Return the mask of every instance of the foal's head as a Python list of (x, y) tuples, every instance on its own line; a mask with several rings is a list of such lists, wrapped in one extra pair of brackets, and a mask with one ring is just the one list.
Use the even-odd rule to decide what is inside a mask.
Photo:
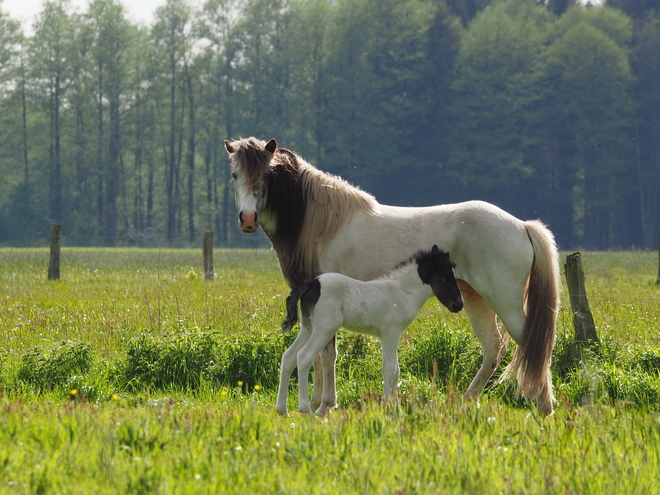
[(439, 250), (436, 244), (430, 251), (424, 252), (417, 256), (416, 261), (418, 268), (418, 273), (423, 283), (431, 286), (433, 293), (439, 300), (444, 305), (452, 312), (459, 312), (463, 307), (463, 300), (455, 278), (453, 270), (454, 264), (450, 261), (449, 254)]

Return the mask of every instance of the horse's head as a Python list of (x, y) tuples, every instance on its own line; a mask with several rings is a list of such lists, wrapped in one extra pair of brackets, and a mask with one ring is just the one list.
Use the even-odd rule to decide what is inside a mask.
[(234, 186), (236, 204), (239, 211), (239, 222), (241, 230), (245, 233), (255, 233), (259, 226), (259, 214), (262, 208), (266, 190), (265, 183), (271, 160), (277, 148), (275, 139), (265, 142), (252, 137), (231, 142), (225, 139), (225, 146), (231, 161), (231, 170)]
[(434, 294), (442, 304), (446, 306), (450, 311), (455, 313), (460, 311), (463, 307), (463, 301), (461, 293), (456, 281), (453, 269), (455, 264), (449, 259), (449, 254), (439, 250), (438, 245), (434, 245), (431, 251), (423, 253), (417, 257), (418, 271), (419, 275), (423, 283), (430, 285)]

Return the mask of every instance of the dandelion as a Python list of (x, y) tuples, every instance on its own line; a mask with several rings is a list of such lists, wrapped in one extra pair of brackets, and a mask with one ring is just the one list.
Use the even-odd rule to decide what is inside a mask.
[(112, 397), (111, 395), (112, 400), (119, 400), (119, 398), (118, 394), (112, 394)]
[(237, 383), (239, 387), (242, 387), (243, 385), (243, 381), (238, 381), (238, 383)]
[(75, 398), (78, 394), (78, 389), (71, 389), (69, 393), (70, 398)]
[(259, 385), (255, 385), (254, 388), (255, 391), (257, 391), (261, 389), (261, 386)]

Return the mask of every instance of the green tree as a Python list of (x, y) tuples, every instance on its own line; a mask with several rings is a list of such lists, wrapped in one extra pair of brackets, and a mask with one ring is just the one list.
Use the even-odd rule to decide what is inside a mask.
[(131, 52), (132, 30), (127, 18), (123, 5), (116, 0), (94, 0), (89, 4), (88, 17), (89, 27), (93, 37), (91, 41), (91, 53), (94, 63), (96, 78), (96, 97), (98, 136), (98, 178), (99, 218), (106, 244), (110, 246), (116, 245), (118, 221), (118, 199), (120, 192), (121, 176), (122, 128), (121, 117), (122, 101), (127, 98), (127, 82)]
[(55, 222), (62, 222), (64, 218), (65, 204), (63, 192), (62, 131), (62, 121), (61, 116), (67, 84), (71, 75), (71, 62), (75, 58), (72, 35), (72, 17), (68, 12), (70, 5), (67, 0), (57, 0), (44, 3), (35, 23), (35, 32), (30, 45), (30, 64), (34, 72), (33, 76), (38, 87), (40, 101), (49, 118), (48, 154), (50, 219)]
[(627, 50), (632, 36), (631, 23), (627, 17), (613, 9), (586, 9), (576, 6), (560, 18), (556, 25), (556, 36), (547, 52), (548, 75), (554, 94), (553, 105), (559, 116), (554, 123), (564, 128), (570, 141), (571, 153), (557, 156), (573, 166), (573, 236), (565, 240), (566, 245), (580, 244), (589, 248), (602, 249), (619, 245), (626, 236), (624, 232), (630, 222), (618, 205), (630, 204), (634, 199), (631, 183), (623, 178), (635, 176), (631, 167), (631, 97), (632, 81)]
[(451, 136), (454, 144), (449, 163), (449, 177), (462, 191), (463, 198), (472, 197), (481, 198), (495, 203), (521, 216), (530, 216), (538, 206), (535, 202), (536, 191), (529, 190), (535, 171), (525, 157), (525, 152), (533, 138), (533, 132), (540, 118), (539, 105), (544, 96), (540, 84), (543, 74), (543, 57), (552, 20), (552, 14), (532, 0), (513, 0), (508, 2), (495, 2), (476, 17), (462, 37), (453, 87), (455, 103)]
[(204, 89), (201, 96), (203, 99), (202, 112), (206, 124), (200, 131), (200, 137), (204, 158), (205, 182), (205, 204), (202, 210), (205, 223), (215, 229), (221, 242), (226, 243), (229, 239), (229, 214), (230, 206), (229, 169), (225, 164), (226, 156), (222, 137), (234, 139), (235, 127), (234, 119), (236, 103), (234, 92), (236, 81), (235, 68), (239, 48), (237, 23), (244, 4), (239, 0), (209, 0), (204, 4), (200, 14), (197, 27), (200, 37), (208, 42), (204, 52), (206, 63), (203, 67), (201, 76)]
[(635, 41), (632, 57), (632, 64), (635, 77), (635, 92), (638, 105), (635, 126), (635, 135), (637, 176), (640, 198), (640, 214), (642, 237), (640, 245), (651, 248), (655, 247), (657, 233), (660, 231), (660, 71), (660, 11), (654, 15), (638, 22), (635, 29)]
[(181, 163), (184, 150), (185, 100), (181, 88), (184, 84), (185, 71), (191, 57), (193, 46), (191, 8), (184, 0), (168, 0), (165, 6), (157, 8), (155, 16), (156, 20), (151, 33), (156, 52), (156, 66), (160, 71), (159, 78), (168, 83), (161, 86), (164, 91), (162, 102), (159, 95), (157, 105), (165, 105), (167, 111), (161, 112), (163, 141), (162, 146), (164, 159), (166, 203), (166, 232), (169, 240), (173, 241), (178, 232), (177, 221), (181, 206)]

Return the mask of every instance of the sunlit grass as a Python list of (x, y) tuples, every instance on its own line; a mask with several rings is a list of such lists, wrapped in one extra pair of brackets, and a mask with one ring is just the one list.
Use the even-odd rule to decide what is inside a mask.
[(402, 340), (400, 351), (402, 370), (399, 409), (381, 405), (380, 349), (375, 340), (340, 332), (337, 369), (340, 408), (327, 418), (310, 418), (296, 413), (296, 384), (292, 384), (288, 419), (274, 414), (279, 357), (295, 334), (282, 335), (279, 331), (287, 290), (272, 250), (215, 250), (215, 280), (201, 280), (201, 250), (63, 249), (61, 282), (46, 281), (47, 249), (0, 249), (0, 365), (2, 381), (0, 404), (0, 493), (295, 493), (652, 493), (660, 481), (660, 351), (657, 344), (660, 315), (660, 289), (655, 283), (658, 256), (654, 253), (582, 253), (588, 296), (603, 346), (584, 354), (581, 362), (572, 361), (572, 316), (564, 288), (553, 371), (558, 398), (555, 416), (540, 420), (533, 405), (515, 399), (509, 387), (492, 383), (478, 403), (464, 403), (459, 397), (481, 362), (480, 346), (471, 334), (464, 312), (453, 315), (430, 300)]

